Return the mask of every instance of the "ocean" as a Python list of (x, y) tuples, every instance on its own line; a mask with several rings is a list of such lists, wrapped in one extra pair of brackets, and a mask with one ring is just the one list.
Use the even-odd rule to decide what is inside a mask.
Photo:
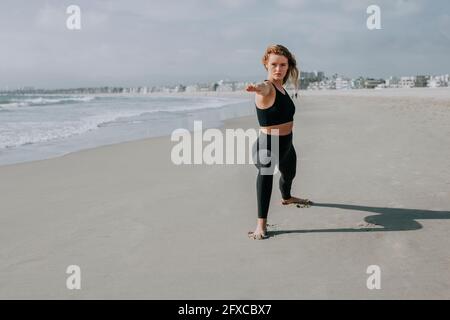
[(140, 96), (110, 95), (14, 95), (0, 94), (0, 165), (10, 164), (51, 158), (76, 151), (100, 146), (151, 137), (170, 135), (172, 131), (178, 128), (185, 128), (192, 131), (194, 120), (202, 120), (202, 128), (221, 127), (223, 120), (254, 114), (254, 107), (250, 98), (198, 96), (160, 96), (144, 95)]

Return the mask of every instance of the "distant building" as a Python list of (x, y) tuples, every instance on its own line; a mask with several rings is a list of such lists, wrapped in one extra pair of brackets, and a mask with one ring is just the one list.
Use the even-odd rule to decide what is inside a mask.
[(447, 87), (449, 84), (449, 74), (445, 74), (447, 75), (431, 76), (430, 77), (428, 81), (427, 86), (431, 88), (442, 87)]
[(146, 87), (138, 87), (137, 92), (141, 94), (145, 94), (149, 93), (149, 89)]
[(346, 90), (351, 89), (351, 80), (349, 79), (344, 78), (340, 77), (337, 77), (335, 81), (335, 89), (338, 90)]
[(351, 85), (352, 89), (362, 89), (364, 88), (364, 84), (365, 80), (364, 78), (360, 76), (360, 77), (351, 80)]
[(400, 79), (398, 77), (394, 76), (390, 76), (386, 81), (386, 87), (391, 88), (397, 88), (399, 87)]
[(235, 91), (240, 91), (245, 90), (245, 89), (249, 83), (245, 82), (236, 82), (238, 83), (234, 83), (234, 87)]
[(200, 87), (199, 90), (201, 92), (206, 92), (210, 91), (209, 88), (210, 87)]
[(383, 79), (377, 79), (367, 78), (369, 79), (365, 79), (364, 84), (364, 88), (373, 89), (379, 85), (380, 84), (384, 84), (385, 82), (385, 80)]
[(216, 91), (221, 92), (232, 92), (233, 90), (233, 86), (229, 84), (221, 84), (223, 85), (219, 85), (216, 89)]
[(321, 81), (325, 79), (325, 75), (324, 72), (320, 71), (317, 73), (318, 82), (319, 81)]
[(415, 81), (415, 87), (427, 87), (427, 83), (429, 78), (429, 76), (421, 75), (417, 75)]
[(235, 87), (234, 82), (221, 80), (217, 83), (218, 85), (215, 91), (225, 92), (229, 92), (234, 91)]
[(411, 88), (415, 86), (415, 77), (411, 76), (402, 76), (400, 79), (399, 83), (399, 87), (404, 88)]
[(174, 92), (184, 92), (186, 88), (184, 85), (180, 84), (178, 85), (174, 88)]
[(380, 84), (376, 85), (374, 89), (383, 89), (387, 88), (387, 87), (386, 83), (378, 83)]
[(186, 86), (185, 91), (186, 92), (198, 92), (199, 90), (199, 85), (197, 84), (193, 84), (195, 85), (190, 85)]
[(324, 72), (320, 71), (319, 72), (313, 71), (315, 72), (310, 72), (300, 71), (299, 80), (299, 88), (303, 90), (308, 89), (312, 89), (316, 87), (320, 87), (320, 82), (324, 80), (325, 80), (325, 76)]
[(308, 72), (300, 71), (300, 78), (306, 80), (318, 80), (316, 74), (313, 72)]
[(335, 89), (335, 85), (333, 81), (327, 80), (323, 80), (325, 81), (316, 82), (312, 82), (308, 84), (307, 90), (322, 90)]

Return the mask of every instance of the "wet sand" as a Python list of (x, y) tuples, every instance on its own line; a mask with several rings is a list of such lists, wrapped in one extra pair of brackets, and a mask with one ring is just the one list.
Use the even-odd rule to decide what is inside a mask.
[[(174, 144), (168, 136), (123, 143), (86, 150), (51, 159), (0, 167), (0, 299), (349, 299), (450, 299), (450, 233), (450, 90), (440, 90), (434, 95), (427, 91), (413, 90), (405, 95), (386, 90), (374, 90), (370, 92), (302, 92), (297, 104), (293, 140), (298, 155), (297, 174), (293, 184), (292, 195), (312, 199), (317, 204), (309, 208), (282, 205), (278, 186), (279, 172), (275, 177), (268, 219), (270, 238), (262, 241), (250, 240), (246, 234), (254, 228), (256, 220), (256, 169), (252, 164), (228, 165), (174, 165), (169, 157)], [(256, 115), (230, 120), (219, 130), (257, 128)], [(81, 290), (68, 290), (66, 286), (68, 265), (78, 265), (81, 269)], [(380, 266), (382, 288), (371, 290), (367, 286), (367, 268), (372, 265)]]

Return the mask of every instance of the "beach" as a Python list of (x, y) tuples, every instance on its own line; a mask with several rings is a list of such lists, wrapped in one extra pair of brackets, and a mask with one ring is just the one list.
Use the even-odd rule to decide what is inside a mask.
[(47, 159), (90, 148), (153, 137), (169, 135), (176, 129), (182, 127), (190, 129), (195, 120), (201, 120), (204, 128), (222, 126), (224, 120), (249, 115), (253, 112), (249, 94), (241, 92), (233, 94), (219, 92), (213, 95), (183, 93), (125, 94), (0, 94), (0, 166), (10, 164)]
[[(268, 219), (269, 239), (260, 241), (248, 239), (247, 234), (256, 225), (256, 169), (253, 164), (176, 165), (171, 160), (171, 150), (175, 144), (168, 135), (96, 147), (49, 159), (0, 166), (0, 299), (450, 299), (450, 164), (450, 88), (435, 89), (327, 91), (301, 91), (296, 107), (293, 141), (298, 157), (297, 174), (292, 187), (292, 195), (312, 200), (316, 204), (308, 209), (282, 205), (278, 185), (279, 173), (275, 175)], [(255, 114), (226, 120), (218, 130), (259, 128)], [(66, 285), (68, 266), (79, 265), (81, 272), (81, 289), (69, 290)], [(368, 289), (369, 266), (378, 266), (381, 288)]]

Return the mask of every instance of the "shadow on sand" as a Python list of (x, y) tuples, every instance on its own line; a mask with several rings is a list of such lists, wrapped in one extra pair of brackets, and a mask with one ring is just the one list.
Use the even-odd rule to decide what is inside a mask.
[(432, 219), (450, 219), (450, 211), (437, 211), (418, 209), (392, 208), (380, 207), (372, 207), (356, 205), (352, 205), (329, 203), (315, 203), (311, 206), (322, 207), (329, 207), (350, 210), (367, 211), (365, 212), (378, 213), (374, 215), (365, 216), (364, 221), (371, 225), (375, 225), (378, 227), (354, 228), (320, 229), (286, 230), (278, 230), (268, 231), (269, 237), (289, 233), (310, 233), (321, 232), (325, 233), (330, 232), (356, 232), (385, 231), (404, 231), (417, 230), (424, 227), (418, 222), (415, 220)]

